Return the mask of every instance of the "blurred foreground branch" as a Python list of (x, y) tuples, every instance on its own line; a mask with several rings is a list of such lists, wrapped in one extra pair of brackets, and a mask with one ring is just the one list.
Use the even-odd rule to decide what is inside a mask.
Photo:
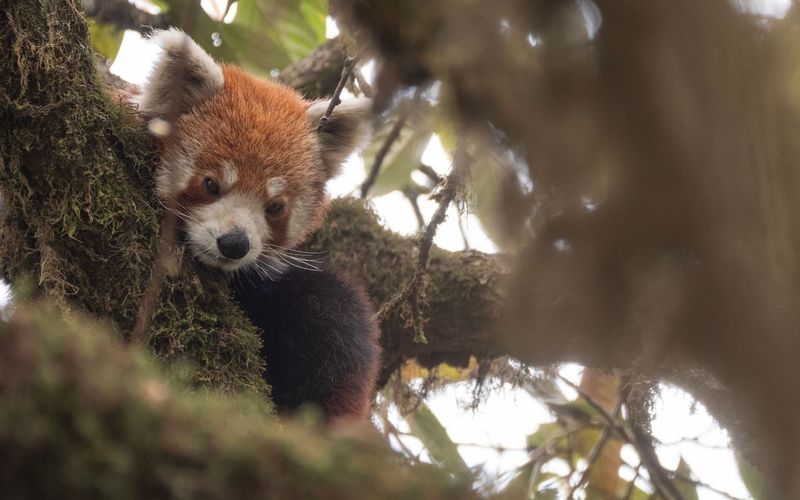
[(530, 239), (513, 268), (502, 332), (504, 344), (518, 357), (540, 365), (556, 359), (579, 360), (591, 366), (643, 366), (660, 376), (679, 375), (688, 365), (701, 367), (689, 390), (702, 398), (719, 389), (707, 402), (717, 418), (729, 426), (734, 442), (774, 478), (787, 498), (800, 498), (800, 391), (796, 358), (800, 345), (797, 327), (800, 322), (800, 197), (797, 72), (800, 65), (797, 36), (800, 14), (796, 7), (767, 25), (730, 0), (651, 2), (623, 0), (589, 2), (508, 0), (488, 8), (480, 2), (412, 0), (400, 3), (365, 0), (332, 1), (339, 24), (359, 35), (358, 45), (372, 46), (379, 55), (375, 88), (378, 107), (409, 88), (431, 82), (441, 83), (442, 104), (462, 126), (489, 124), (516, 156), (514, 176), (521, 175), (536, 201), (533, 210), (518, 215), (501, 202), (500, 213), (530, 229)]
[(6, 498), (204, 498), (208, 499), (319, 498), (470, 498), (469, 488), (460, 486), (435, 466), (405, 466), (368, 427), (332, 432), (321, 428), (308, 418), (305, 423), (277, 422), (264, 412), (258, 401), (247, 398), (227, 398), (189, 391), (181, 384), (169, 381), (140, 350), (126, 346), (90, 321), (63, 322), (53, 309), (19, 306), (11, 322), (0, 324), (0, 486)]
[(345, 62), (348, 56), (347, 43), (345, 37), (340, 35), (327, 41), (306, 57), (292, 64), (281, 71), (277, 77), (279, 81), (296, 89), (309, 99), (317, 98), (332, 95), (335, 90), (340, 79)]
[(151, 14), (138, 8), (128, 0), (82, 0), (81, 3), (87, 16), (91, 16), (98, 22), (111, 25), (121, 30), (134, 30), (144, 34), (148, 33), (155, 29), (167, 29), (170, 25), (168, 16), (161, 14)]

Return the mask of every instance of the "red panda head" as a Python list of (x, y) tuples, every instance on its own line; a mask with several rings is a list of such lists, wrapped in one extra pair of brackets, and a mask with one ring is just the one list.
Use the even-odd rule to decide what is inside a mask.
[(326, 205), (325, 183), (339, 171), (340, 165), (366, 138), (370, 102), (364, 98), (342, 103), (336, 107), (323, 131), (318, 134), (317, 125), (328, 106), (328, 101), (307, 102), (295, 91), (283, 85), (258, 79), (237, 68), (218, 64), (182, 31), (171, 30), (157, 33), (154, 38), (164, 51), (137, 100), (143, 116), (153, 119), (172, 120), (170, 137), (164, 144), (156, 179), (157, 193), (164, 200), (174, 200), (183, 222), (188, 247), (199, 260), (208, 265), (231, 271), (265, 263), (270, 268), (280, 268), (277, 256), (301, 243), (320, 224)]

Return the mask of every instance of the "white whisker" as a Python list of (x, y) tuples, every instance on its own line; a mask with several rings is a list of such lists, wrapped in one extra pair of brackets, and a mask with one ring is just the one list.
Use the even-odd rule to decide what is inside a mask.
[[(295, 267), (301, 269), (313, 271), (321, 271), (321, 269), (311, 264), (304, 261), (298, 261), (289, 256), (284, 255), (280, 253), (274, 253), (279, 258), (285, 263), (291, 267)], [(300, 264), (297, 263), (300, 262)]]

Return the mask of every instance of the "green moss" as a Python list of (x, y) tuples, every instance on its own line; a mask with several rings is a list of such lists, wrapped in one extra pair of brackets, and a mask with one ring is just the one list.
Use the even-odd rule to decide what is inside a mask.
[(101, 328), (79, 318), (69, 324), (59, 320), (52, 309), (19, 307), (10, 323), (0, 323), (0, 482), (5, 498), (238, 498), (463, 498), (470, 494), (435, 467), (406, 467), (365, 424), (362, 437), (333, 437), (309, 420), (280, 423), (263, 413), (258, 399), (198, 393), (174, 382), (167, 382), (154, 360), (139, 350), (127, 348)]
[[(448, 252), (434, 247), (431, 253), (424, 313), (428, 344), (414, 343), (414, 333), (405, 308), (399, 307), (383, 318), (381, 343), (384, 349), (382, 381), (405, 360), (416, 356), (423, 366), (435, 366), (442, 362), (459, 365), (467, 362), (472, 354), (488, 358), (503, 352), (499, 344), (495, 323), (500, 314), (502, 299), (498, 292), (503, 275), (500, 257), (470, 251)], [(326, 222), (307, 244), (307, 249), (324, 253), (333, 268), (344, 271), (360, 279), (367, 287), (370, 296), (377, 305), (383, 304), (404, 288), (413, 275), (417, 259), (417, 241), (413, 238), (404, 238), (382, 227), (376, 215), (358, 199), (338, 199), (333, 202)]]
[[(113, 329), (124, 336), (131, 332), (156, 250), (162, 211), (154, 195), (153, 180), (155, 149), (143, 126), (131, 110), (116, 103), (97, 80), (87, 26), (74, 1), (47, 0), (42, 2), (3, 2), (0, 25), (0, 69), (0, 194), (5, 206), (0, 223), (0, 273), (13, 282), (29, 275), (37, 285), (37, 295), (48, 297), (66, 309), (90, 312), (111, 322)], [(187, 359), (196, 367), (195, 383), (232, 391), (250, 391), (268, 395), (268, 388), (262, 378), (263, 364), (258, 356), (259, 340), (253, 329), (229, 299), (222, 275), (198, 271), (186, 259), (179, 276), (165, 279), (160, 306), (150, 328), (155, 348), (162, 357), (172, 360)]]

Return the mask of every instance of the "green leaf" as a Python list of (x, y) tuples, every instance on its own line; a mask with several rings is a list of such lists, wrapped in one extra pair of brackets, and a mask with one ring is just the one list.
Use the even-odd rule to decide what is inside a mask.
[(153, 4), (159, 8), (162, 12), (166, 12), (170, 11), (170, 5), (168, 0), (150, 0)]
[[(540, 447), (552, 439), (564, 430), (560, 424), (556, 422), (540, 424), (536, 431), (526, 437), (527, 446), (531, 448)], [(562, 440), (567, 439), (562, 437)]]
[(741, 478), (754, 500), (769, 500), (777, 497), (772, 487), (760, 471), (753, 466), (736, 452), (735, 457)]
[(500, 249), (512, 253), (518, 250), (526, 240), (525, 222), (530, 211), (524, 190), (518, 178), (510, 157), (506, 153), (497, 151), (490, 147), (480, 147), (474, 152), (470, 190), (472, 194), (472, 208), (486, 234)]
[(92, 43), (96, 51), (111, 61), (116, 57), (122, 42), (124, 35), (124, 31), (120, 30), (113, 26), (106, 24), (101, 24), (89, 19), (89, 25)]
[(572, 458), (573, 464), (577, 465), (578, 460), (582, 458), (588, 459), (590, 453), (601, 437), (601, 433), (600, 429), (588, 427), (575, 432), (572, 441), (574, 454)]
[(455, 443), (451, 440), (444, 427), (427, 405), (421, 403), (415, 411), (404, 418), (410, 427), (411, 433), (419, 439), (427, 449), (433, 461), (442, 466), (457, 477), (471, 479), (473, 475), (461, 456)]
[(329, 12), (328, 0), (306, 0), (301, 2), (300, 11), (303, 18), (308, 25), (311, 31), (316, 36), (318, 44), (324, 42), (326, 35), (326, 19)]
[(658, 498), (644, 491), (637, 487), (634, 487), (630, 496), (630, 500), (653, 500)]
[[(232, 23), (228, 24), (212, 19), (201, 9), (196, 12), (194, 22), (189, 26), (178, 26), (186, 31), (206, 50), (219, 61), (235, 64), (256, 75), (267, 76), (273, 70), (279, 70), (312, 51), (325, 40), (325, 19), (328, 9), (327, 0), (238, 0), (236, 15)], [(170, 12), (183, 13), (188, 0), (167, 0)]]
[(525, 498), (528, 490), (529, 477), (530, 471), (528, 465), (518, 468), (513, 477), (495, 496), (495, 498), (500, 499), (508, 498), (509, 499), (516, 499)]
[[(411, 173), (419, 167), (422, 156), (432, 136), (432, 120), (426, 118), (414, 123), (406, 122), (398, 137), (392, 144), (382, 163), (380, 171), (375, 183), (369, 193), (369, 198), (381, 196), (396, 190), (400, 190), (411, 184)], [(368, 174), (374, 163), (376, 157), (394, 126), (395, 121), (388, 121), (375, 134), (371, 143), (363, 153), (365, 169)], [(426, 112), (423, 116), (429, 116)]]
[[(677, 489), (681, 494), (682, 498), (686, 500), (698, 500), (697, 487), (692, 483), (678, 479), (675, 483)], [(690, 467), (681, 456), (676, 472), (681, 477), (692, 478), (692, 472)]]

